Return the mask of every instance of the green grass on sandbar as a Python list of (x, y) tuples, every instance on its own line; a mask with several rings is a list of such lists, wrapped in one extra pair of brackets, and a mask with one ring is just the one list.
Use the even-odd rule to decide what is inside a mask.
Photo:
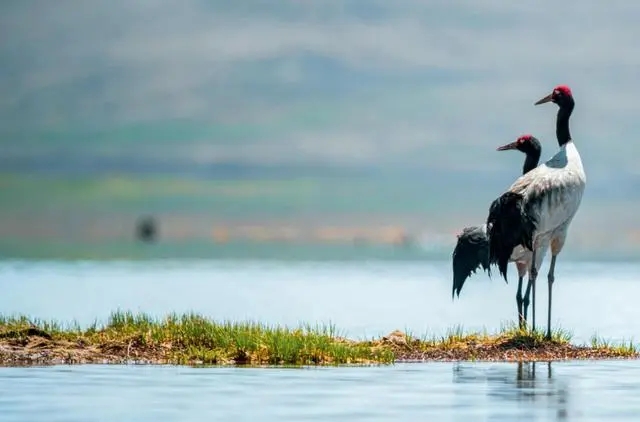
[(545, 333), (539, 330), (535, 331), (531, 331), (526, 329), (521, 329), (514, 323), (510, 323), (502, 326), (497, 333), (489, 333), (488, 331), (474, 332), (466, 332), (462, 326), (456, 326), (449, 329), (445, 335), (424, 335), (418, 338), (408, 333), (410, 339), (419, 341), (423, 347), (455, 347), (461, 344), (480, 343), (486, 344), (507, 341), (515, 347), (534, 347), (549, 344), (563, 345), (571, 343), (572, 334), (568, 331), (561, 328), (557, 328), (552, 331), (551, 340), (545, 338)]
[(39, 329), (50, 335), (51, 339), (72, 342), (82, 341), (84, 345), (102, 347), (113, 346), (110, 350), (117, 350), (119, 345), (141, 351), (143, 356), (152, 360), (160, 360), (181, 364), (191, 363), (212, 364), (287, 364), (291, 365), (389, 363), (395, 358), (391, 350), (366, 343), (352, 341), (339, 337), (333, 325), (305, 325), (295, 328), (272, 326), (255, 322), (216, 322), (193, 313), (181, 315), (172, 314), (158, 321), (146, 314), (137, 314), (119, 311), (111, 314), (105, 325), (94, 324), (86, 329), (81, 329), (76, 323), (64, 327), (59, 322), (34, 321), (24, 317), (0, 317), (0, 333), (15, 333), (20, 336), (28, 326)]
[[(418, 338), (410, 334), (397, 331), (379, 339), (354, 341), (340, 336), (334, 325), (302, 325), (295, 328), (268, 325), (256, 322), (218, 322), (193, 313), (171, 314), (158, 320), (144, 313), (118, 311), (111, 314), (104, 324), (95, 323), (85, 329), (76, 323), (64, 324), (54, 321), (33, 320), (25, 316), (0, 316), (0, 347), (0, 364), (6, 365), (55, 362), (123, 362), (134, 360), (152, 363), (235, 365), (295, 365), (386, 364), (404, 360), (482, 360), (515, 361), (575, 359), (640, 358), (637, 347), (631, 342), (617, 345), (594, 336), (590, 345), (575, 346), (570, 343), (571, 334), (563, 329), (554, 330), (551, 340), (546, 340), (543, 333), (520, 330), (516, 325), (504, 326), (495, 334), (486, 332), (465, 333), (462, 327), (455, 327), (442, 336), (424, 336)], [(34, 350), (47, 353), (34, 354)]]

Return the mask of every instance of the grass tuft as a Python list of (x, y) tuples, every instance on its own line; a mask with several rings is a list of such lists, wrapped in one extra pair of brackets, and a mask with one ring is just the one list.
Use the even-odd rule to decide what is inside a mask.
[(523, 331), (515, 325), (502, 326), (498, 333), (491, 334), (486, 331), (467, 333), (462, 326), (454, 326), (443, 336), (417, 336), (397, 330), (379, 339), (355, 341), (345, 338), (333, 324), (302, 324), (298, 327), (274, 326), (252, 321), (215, 321), (194, 313), (171, 314), (159, 319), (147, 314), (118, 310), (109, 316), (104, 324), (94, 323), (84, 329), (75, 322), (66, 324), (29, 318), (25, 316), (0, 316), (0, 365), (64, 363), (89, 363), (94, 362), (117, 363), (137, 362), (141, 363), (205, 365), (296, 365), (387, 364), (399, 361), (452, 360), (485, 360), (516, 361), (638, 357), (638, 350), (632, 341), (616, 345), (597, 336), (593, 337), (590, 345), (577, 346), (570, 343), (571, 333), (562, 329), (556, 329), (548, 341), (541, 332)]
[(140, 358), (160, 362), (187, 364), (196, 364), (307, 365), (328, 364), (391, 363), (394, 357), (390, 350), (354, 342), (338, 337), (334, 325), (304, 325), (294, 328), (271, 326), (255, 322), (216, 322), (192, 313), (180, 315), (171, 314), (162, 319), (157, 320), (146, 314), (118, 311), (111, 314), (103, 326), (93, 325), (84, 331), (77, 328), (67, 329), (58, 324), (29, 319), (25, 316), (13, 317), (0, 316), (0, 339), (18, 340), (18, 345), (38, 333), (28, 329), (36, 328), (47, 334), (48, 338), (60, 342), (73, 342), (89, 348), (108, 360), (113, 357)]
[(605, 349), (614, 351), (621, 355), (636, 355), (640, 352), (637, 347), (632, 340), (627, 340), (629, 341), (622, 340), (619, 344), (615, 344), (608, 340), (601, 337), (596, 334), (594, 334), (591, 339), (591, 347), (595, 349)]

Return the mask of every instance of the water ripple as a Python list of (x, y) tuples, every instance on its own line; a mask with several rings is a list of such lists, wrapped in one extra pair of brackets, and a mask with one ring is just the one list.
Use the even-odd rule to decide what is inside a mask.
[(0, 369), (0, 421), (154, 421), (238, 420), (285, 421), (313, 420), (318, 421), (434, 420), (443, 421), (474, 420), (510, 421), (517, 420), (635, 420), (640, 408), (640, 385), (636, 382), (640, 366), (634, 362), (569, 362), (565, 363), (510, 363), (482, 364), (460, 363), (409, 364), (368, 368), (279, 369), (201, 368), (87, 365), (75, 367), (27, 368)]

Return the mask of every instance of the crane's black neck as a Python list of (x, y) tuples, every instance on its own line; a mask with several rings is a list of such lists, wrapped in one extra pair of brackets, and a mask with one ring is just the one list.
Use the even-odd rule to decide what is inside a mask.
[(526, 155), (523, 167), (523, 175), (527, 173), (532, 170), (538, 166), (541, 154), (541, 148), (532, 148), (531, 150), (526, 152)]
[(556, 125), (556, 134), (559, 146), (561, 147), (567, 143), (571, 140), (571, 136), (569, 126), (569, 120), (574, 108), (574, 103), (573, 99), (569, 97), (563, 100), (562, 103), (559, 103), (559, 108), (557, 116)]

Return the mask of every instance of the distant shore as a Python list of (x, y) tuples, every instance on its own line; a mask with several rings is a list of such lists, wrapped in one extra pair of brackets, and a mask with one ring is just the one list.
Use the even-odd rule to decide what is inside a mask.
[(450, 331), (446, 336), (418, 339), (397, 330), (382, 338), (367, 340), (352, 340), (341, 337), (333, 326), (302, 326), (294, 328), (267, 325), (251, 322), (216, 322), (196, 314), (170, 315), (158, 321), (144, 314), (117, 312), (111, 315), (106, 324), (84, 328), (52, 322), (35, 321), (25, 317), (0, 317), (0, 366), (104, 363), (109, 364), (255, 365), (291, 365), (388, 364), (404, 362), (445, 361), (547, 361), (589, 359), (635, 359), (640, 357), (640, 353), (632, 343), (615, 345), (594, 337), (590, 345), (575, 345), (570, 342), (570, 336), (562, 330), (555, 332), (551, 340), (544, 340), (542, 333), (522, 331), (516, 328), (506, 328), (494, 334), (484, 333), (465, 333), (460, 329)]

